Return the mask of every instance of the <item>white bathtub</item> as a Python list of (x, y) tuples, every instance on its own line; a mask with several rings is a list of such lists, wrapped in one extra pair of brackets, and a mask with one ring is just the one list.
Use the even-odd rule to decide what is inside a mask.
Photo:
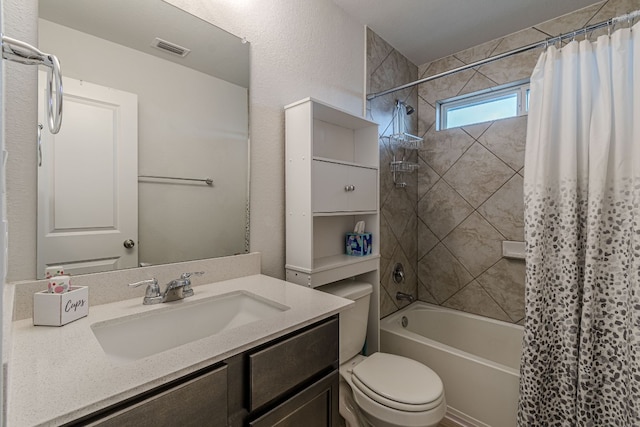
[[(443, 381), (448, 408), (447, 417), (463, 425), (499, 427), (512, 427), (516, 425), (519, 379), (519, 368), (523, 330), (521, 326), (444, 308), (421, 302), (416, 302), (380, 321), (381, 351), (404, 356), (419, 361), (433, 369)], [(403, 316), (409, 321), (406, 328), (402, 326)]]

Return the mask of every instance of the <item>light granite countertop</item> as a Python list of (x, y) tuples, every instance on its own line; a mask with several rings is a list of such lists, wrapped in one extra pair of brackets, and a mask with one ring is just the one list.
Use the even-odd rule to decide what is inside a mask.
[[(33, 326), (31, 318), (13, 322), (12, 349), (9, 367), (7, 424), (13, 427), (58, 425), (68, 422), (215, 363), (337, 313), (352, 305), (351, 301), (263, 275), (255, 275), (194, 287), (195, 296), (171, 303), (143, 306), (141, 298), (90, 307), (88, 316), (61, 327)], [(246, 324), (145, 358), (127, 362), (119, 361), (105, 354), (90, 328), (91, 324), (134, 314), (160, 310), (175, 304), (185, 304), (239, 290), (244, 290), (291, 308), (265, 319)]]

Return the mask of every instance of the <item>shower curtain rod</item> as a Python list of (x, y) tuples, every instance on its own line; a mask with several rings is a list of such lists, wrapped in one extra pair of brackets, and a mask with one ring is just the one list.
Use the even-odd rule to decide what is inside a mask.
[(542, 41), (534, 43), (502, 53), (498, 55), (481, 60), (421, 79), (399, 86), (379, 92), (368, 94), (366, 98), (369, 101), (379, 97), (433, 80), (463, 71), (472, 68), (489, 63), (520, 53), (542, 47), (548, 46), (569, 38), (574, 38), (579, 35), (594, 31), (601, 28), (613, 26), (620, 22), (630, 22), (634, 19), (640, 16), (640, 9), (627, 14), (612, 18), (608, 20), (557, 36), (548, 38)]

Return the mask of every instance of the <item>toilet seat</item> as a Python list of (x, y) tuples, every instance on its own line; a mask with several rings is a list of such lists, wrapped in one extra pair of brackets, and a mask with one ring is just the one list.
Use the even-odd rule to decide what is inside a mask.
[(417, 405), (408, 404), (388, 399), (380, 395), (369, 389), (359, 381), (356, 377), (352, 377), (352, 383), (356, 388), (353, 393), (362, 393), (376, 403), (403, 412), (425, 412), (440, 406), (443, 400), (443, 393), (434, 401), (427, 404)]
[(414, 360), (395, 355), (383, 353), (374, 353), (353, 368), (351, 375), (352, 382), (356, 389), (377, 403), (400, 411), (415, 412), (421, 412), (428, 411), (442, 404), (444, 396), (442, 382), (436, 373), (426, 366)]

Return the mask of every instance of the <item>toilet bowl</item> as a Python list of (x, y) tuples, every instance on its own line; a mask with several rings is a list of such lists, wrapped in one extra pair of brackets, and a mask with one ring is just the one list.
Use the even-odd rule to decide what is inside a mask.
[[(341, 414), (347, 422), (347, 427), (355, 427), (370, 425), (377, 427), (436, 427), (446, 414), (446, 402), (441, 380), (433, 371), (424, 365), (411, 359), (386, 353), (375, 353), (368, 357), (359, 355), (340, 366), (341, 379), (346, 387), (340, 387), (340, 393), (350, 393), (346, 400), (341, 397)], [(343, 404), (347, 405), (350, 397), (358, 408), (343, 408)], [(363, 418), (367, 423), (363, 423)]]
[(356, 301), (355, 307), (340, 313), (340, 413), (349, 427), (434, 427), (444, 418), (446, 411), (446, 403), (442, 382), (436, 373), (426, 366), (414, 360), (401, 356), (378, 352), (367, 356), (359, 354), (365, 340), (370, 296), (372, 289), (371, 284), (346, 279), (317, 289)]

